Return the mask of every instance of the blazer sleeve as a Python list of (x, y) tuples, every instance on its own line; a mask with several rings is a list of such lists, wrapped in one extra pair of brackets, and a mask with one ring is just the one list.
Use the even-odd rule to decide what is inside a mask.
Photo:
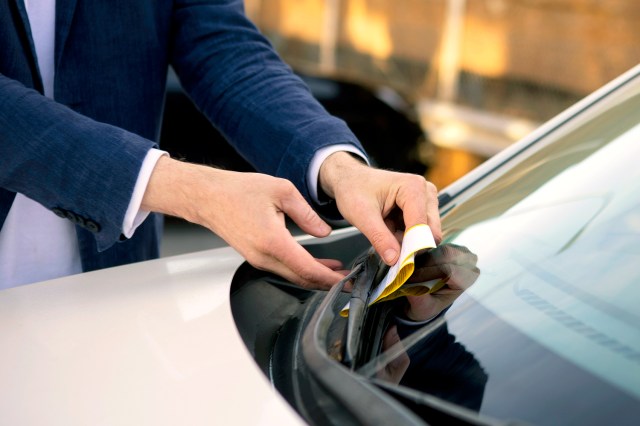
[(106, 249), (119, 239), (123, 220), (142, 162), (148, 150), (154, 146), (154, 142), (113, 126), (98, 122), (79, 114), (12, 79), (0, 74), (0, 187), (15, 192), (19, 192), (38, 202), (47, 208), (94, 233), (100, 251)]
[(306, 198), (310, 201), (306, 173), (314, 153), (322, 147), (342, 143), (354, 144), (366, 157), (365, 151), (356, 137), (343, 121), (329, 114), (312, 95), (306, 85), (280, 58), (266, 39), (244, 14), (243, 0), (210, 1), (177, 0), (175, 9), (173, 26), (176, 30), (172, 40), (171, 61), (186, 91), (198, 107), (229, 141), (257, 170), (291, 180)]

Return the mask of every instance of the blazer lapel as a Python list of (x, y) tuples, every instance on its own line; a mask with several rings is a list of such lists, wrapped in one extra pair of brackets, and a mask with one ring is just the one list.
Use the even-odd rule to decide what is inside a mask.
[(34, 50), (33, 45), (27, 12), (24, 0), (9, 0), (14, 3), (20, 19), (20, 23), (19, 23), (22, 27), (28, 34), (31, 42), (32, 50)]
[(36, 52), (30, 26), (27, 12), (24, 0), (9, 0), (9, 4), (13, 3), (14, 10), (12, 11), (12, 15), (14, 15), (14, 24), (21, 35), (20, 38), (23, 49), (27, 50), (27, 56), (30, 70), (33, 76), (34, 88), (42, 93), (43, 91), (42, 83), (37, 62)]
[(72, 23), (74, 13), (76, 8), (77, 0), (56, 0), (56, 32), (55, 55), (55, 66), (57, 66), (62, 56)]

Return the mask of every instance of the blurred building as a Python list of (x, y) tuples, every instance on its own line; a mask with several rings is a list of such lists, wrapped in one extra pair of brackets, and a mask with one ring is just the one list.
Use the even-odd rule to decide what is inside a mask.
[(247, 13), (267, 36), (285, 60), (299, 73), (367, 86), (383, 97), (393, 94), (396, 103), (405, 103), (411, 107), (426, 136), (418, 144), (415, 156), (428, 167), (428, 177), (441, 188), (457, 177), (608, 81), (640, 62), (640, 2), (635, 0), (263, 0), (245, 0)]

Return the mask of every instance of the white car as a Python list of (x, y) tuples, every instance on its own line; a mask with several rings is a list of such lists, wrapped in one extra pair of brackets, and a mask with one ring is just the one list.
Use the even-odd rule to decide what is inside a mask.
[(233, 274), (243, 261), (231, 247), (155, 260), (0, 291), (0, 425), (118, 425), (303, 424), (302, 420), (273, 388), (252, 359), (235, 327), (229, 302), (229, 291)]
[[(318, 424), (484, 424), (636, 424), (640, 414), (640, 116), (640, 67), (635, 68), (553, 119), (440, 193), (444, 238), (442, 246), (466, 247), (476, 255), (480, 272), (433, 320), (418, 324), (407, 322), (397, 311), (404, 298), (367, 307), (367, 296), (382, 274), (380, 264), (370, 255), (368, 242), (353, 228), (338, 229), (327, 239), (300, 238), (315, 256), (340, 258), (357, 271), (355, 293), (305, 291), (275, 276), (254, 269), (229, 247), (177, 256), (0, 291), (0, 425)], [(363, 303), (346, 318), (337, 314), (346, 301)], [(401, 341), (388, 345), (389, 325), (396, 325)]]

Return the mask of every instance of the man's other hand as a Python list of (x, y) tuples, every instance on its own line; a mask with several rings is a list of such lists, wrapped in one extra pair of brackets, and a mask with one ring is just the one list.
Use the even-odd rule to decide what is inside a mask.
[(428, 224), (436, 241), (440, 241), (442, 237), (440, 218), (438, 208), (437, 191), (435, 186), (419, 175), (395, 172), (370, 167), (346, 152), (337, 152), (328, 157), (321, 166), (319, 179), (321, 187), (326, 194), (335, 199), (340, 212), (347, 221), (356, 227), (366, 236), (382, 259), (389, 265), (393, 265), (398, 259), (400, 250), (400, 243), (404, 230), (418, 224)]
[(174, 160), (163, 156), (156, 164), (142, 201), (142, 209), (176, 216), (204, 226), (222, 238), (255, 267), (275, 273), (292, 282), (307, 288), (327, 289), (341, 280), (345, 274), (338, 271), (342, 266), (338, 260), (313, 258), (294, 238), (286, 227), (285, 215), (289, 217), (305, 232), (316, 237), (328, 236), (332, 229), (314, 211), (290, 181), (262, 174), (233, 172)]

